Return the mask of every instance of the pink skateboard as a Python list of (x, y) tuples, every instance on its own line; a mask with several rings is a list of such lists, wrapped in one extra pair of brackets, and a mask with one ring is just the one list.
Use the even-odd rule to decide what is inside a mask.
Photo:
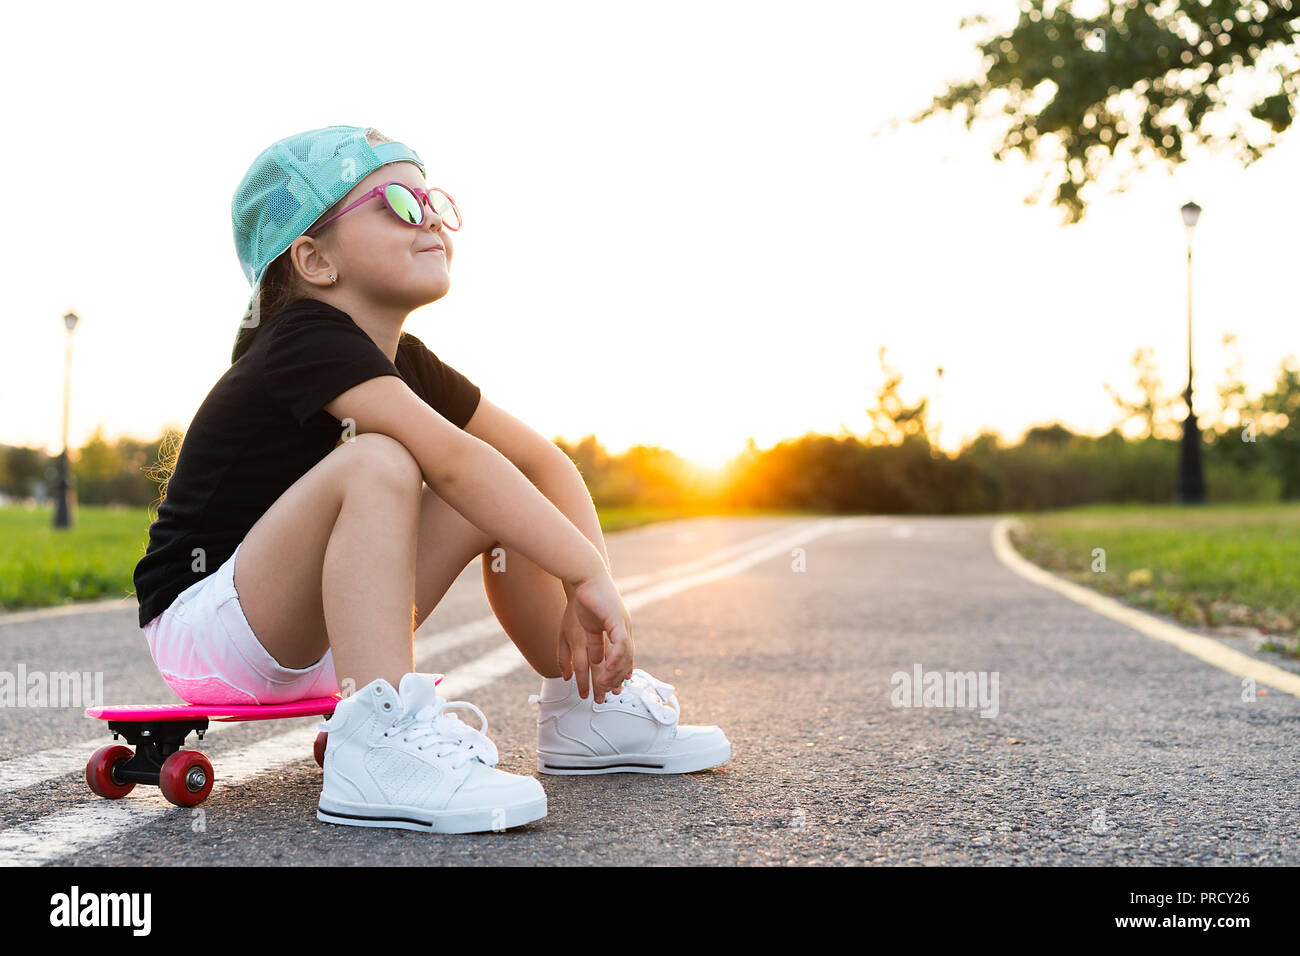
[[(335, 696), (268, 705), (138, 705), (93, 707), (86, 710), (86, 716), (107, 721), (114, 740), (122, 736), (136, 749), (121, 745), (108, 745), (95, 752), (86, 765), (85, 778), (91, 791), (110, 800), (126, 796), (139, 783), (158, 786), (166, 800), (180, 807), (196, 806), (209, 796), (214, 780), (212, 764), (200, 751), (182, 749), (186, 738), (192, 730), (202, 739), (211, 719), (223, 721), (243, 721), (332, 715), (340, 698)], [(317, 763), (323, 766), (326, 735), (320, 732), (313, 747)]]

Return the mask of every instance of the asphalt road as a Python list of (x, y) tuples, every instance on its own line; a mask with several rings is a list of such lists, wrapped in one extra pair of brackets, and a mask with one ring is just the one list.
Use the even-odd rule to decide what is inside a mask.
[[(310, 757), (316, 722), (304, 719), (224, 726), (198, 746), (213, 760), (217, 785), (200, 809), (175, 809), (143, 785), (119, 802), (94, 797), (80, 776), (85, 759), (109, 734), (75, 707), (0, 707), (0, 864), (480, 864), (1018, 864), (1268, 865), (1300, 863), (1300, 818), (1295, 812), (1300, 698), (1278, 691), (1243, 699), (1242, 678), (1127, 627), (1015, 573), (996, 556), (990, 537), (996, 518), (697, 518), (615, 534), (608, 539), (611, 562), (632, 615), (639, 666), (676, 685), (684, 723), (718, 723), (732, 741), (732, 758), (719, 768), (688, 775), (539, 776), (549, 798), (546, 819), (501, 833), (453, 836), (332, 826), (314, 817), (322, 773)], [(471, 700), (487, 715), (504, 771), (535, 774), (535, 694), (541, 683), (495, 624), (474, 562), (418, 633), (421, 669), (446, 673), (446, 696)], [(151, 662), (130, 601), (75, 613), (0, 615), (0, 671), (102, 671), (105, 703), (174, 702)], [(950, 706), (901, 706), (898, 673), (985, 674), (984, 701), (929, 700)]]

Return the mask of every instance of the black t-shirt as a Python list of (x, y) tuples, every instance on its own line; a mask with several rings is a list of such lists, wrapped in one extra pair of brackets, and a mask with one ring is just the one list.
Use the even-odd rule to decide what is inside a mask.
[[(465, 428), (481, 400), (478, 386), (439, 359), (418, 338), (403, 331), (394, 363), (346, 313), (318, 300), (300, 298), (261, 327), (247, 351), (223, 374), (203, 401), (183, 439), (174, 471), (149, 532), (149, 543), (133, 574), (141, 628), (168, 607), (181, 592), (221, 567), (254, 524), (294, 482), (331, 452), (343, 439), (342, 423), (322, 407), (350, 388), (381, 375), (397, 375), (426, 403), (459, 428)], [(201, 562), (193, 552), (203, 548)]]

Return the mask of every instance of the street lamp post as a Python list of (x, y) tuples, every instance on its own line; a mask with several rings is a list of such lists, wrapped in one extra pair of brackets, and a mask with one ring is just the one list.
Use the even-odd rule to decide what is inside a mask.
[(1188, 334), (1188, 376), (1185, 398), (1187, 413), (1184, 425), (1181, 449), (1178, 488), (1178, 501), (1184, 504), (1205, 504), (1205, 487), (1202, 473), (1200, 432), (1192, 405), (1192, 234), (1202, 210), (1196, 203), (1190, 201), (1180, 208), (1187, 235), (1187, 312)]
[(54, 528), (68, 528), (72, 525), (69, 504), (69, 494), (71, 485), (68, 456), (68, 432), (70, 397), (70, 385), (72, 334), (79, 320), (78, 314), (70, 312), (63, 316), (68, 335), (65, 350), (65, 380), (62, 422), (62, 451), (59, 459), (56, 509), (54, 521)]

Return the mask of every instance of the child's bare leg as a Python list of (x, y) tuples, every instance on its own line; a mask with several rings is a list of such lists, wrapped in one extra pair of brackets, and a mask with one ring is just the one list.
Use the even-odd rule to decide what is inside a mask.
[(279, 663), (290, 668), (307, 668), (331, 648), (340, 685), (350, 678), (357, 689), (382, 676), (395, 687), (412, 668), (412, 611), (419, 503), (423, 479), (418, 463), (400, 443), (384, 435), (365, 433), (335, 449), (289, 488), (250, 530), (240, 547), (235, 570), (235, 583), (242, 609), (258, 640)]
[(498, 555), (485, 554), (483, 566), (484, 587), (490, 604), (499, 621), (530, 665), (541, 677), (561, 677), (562, 673), (557, 661), (557, 654), (561, 623), (567, 606), (567, 599), (562, 582), (517, 551), (503, 548)]
[(482, 553), (484, 586), (491, 607), (506, 632), (536, 672), (545, 677), (560, 677), (561, 673), (556, 660), (560, 626), (567, 603), (562, 582), (519, 553), (503, 547), (495, 556), (496, 542), (438, 496), (432, 489), (425, 485), (421, 507), (419, 552), (416, 563), (416, 626), (422, 623), (474, 556)]

